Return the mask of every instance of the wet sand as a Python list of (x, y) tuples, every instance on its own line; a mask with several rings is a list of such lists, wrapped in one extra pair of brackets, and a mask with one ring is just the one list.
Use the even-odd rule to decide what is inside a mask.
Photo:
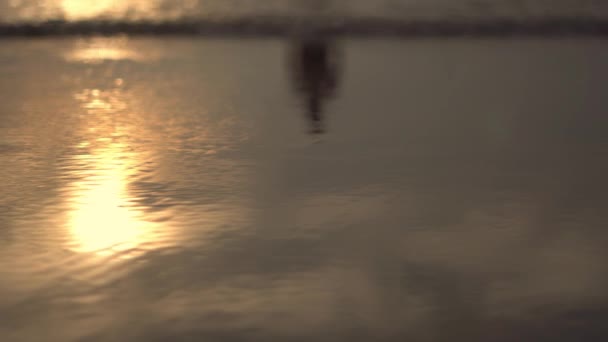
[(327, 84), (327, 75), (303, 81), (291, 58), (299, 43), (272, 39), (204, 39), (168, 38), (68, 38), (0, 41), (0, 341), (600, 341), (608, 339), (607, 213), (608, 127), (606, 87), (608, 47), (601, 39), (442, 39), (325, 41), (335, 59), (336, 76), (330, 91), (318, 92), (322, 106), (317, 118), (309, 114), (311, 84)]

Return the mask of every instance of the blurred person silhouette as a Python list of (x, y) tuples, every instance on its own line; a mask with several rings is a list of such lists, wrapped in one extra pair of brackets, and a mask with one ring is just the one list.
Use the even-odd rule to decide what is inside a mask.
[(336, 45), (328, 39), (319, 34), (310, 34), (296, 40), (291, 57), (291, 63), (290, 67), (292, 71), (296, 89), (303, 101), (304, 107), (306, 108), (308, 118), (311, 124), (311, 134), (317, 134), (324, 133), (323, 113), (325, 102), (334, 96), (339, 82), (339, 71), (340, 59)]

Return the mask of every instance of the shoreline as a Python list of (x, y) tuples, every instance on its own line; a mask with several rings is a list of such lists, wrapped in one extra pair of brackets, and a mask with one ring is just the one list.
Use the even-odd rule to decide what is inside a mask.
[(318, 34), (340, 36), (412, 38), (410, 37), (495, 37), (526, 36), (554, 37), (571, 36), (608, 36), (608, 19), (586, 18), (562, 18), (522, 20), (504, 19), (480, 20), (413, 20), (409, 21), (377, 19), (348, 19), (312, 20), (300, 18), (260, 17), (253, 19), (230, 19), (219, 21), (186, 20), (182, 21), (84, 21), (72, 22), (61, 20), (42, 22), (0, 23), (0, 38), (23, 37), (86, 36), (98, 35), (107, 36), (123, 35), (142, 36), (158, 36), (179, 35), (184, 36), (277, 37), (290, 36), (312, 31)]

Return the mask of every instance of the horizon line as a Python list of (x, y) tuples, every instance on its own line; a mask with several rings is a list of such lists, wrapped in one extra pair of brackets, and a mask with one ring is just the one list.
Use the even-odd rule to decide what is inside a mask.
[(406, 20), (367, 18), (349, 18), (319, 19), (284, 17), (256, 17), (249, 18), (214, 20), (169, 20), (163, 21), (143, 20), (122, 21), (118, 20), (90, 20), (80, 21), (52, 20), (41, 22), (0, 23), (0, 37), (8, 38), (14, 37), (79, 36), (110, 35), (151, 36), (174, 35), (197, 36), (287, 36), (313, 32), (317, 34), (343, 36), (393, 36), (397, 37), (436, 36), (550, 36), (578, 35), (595, 36), (608, 35), (608, 19), (575, 17), (571, 18), (545, 18), (523, 19), (501, 18), (479, 19), (428, 19)]

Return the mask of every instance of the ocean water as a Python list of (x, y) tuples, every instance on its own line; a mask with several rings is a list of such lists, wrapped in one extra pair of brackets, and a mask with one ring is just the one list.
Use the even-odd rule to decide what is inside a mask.
[(277, 39), (149, 38), (120, 36), (0, 40), (0, 340), (4, 342), (149, 341), (601, 341), (608, 339), (607, 198), (608, 149), (607, 44), (600, 38), (426, 39), (354, 39), (314, 42), (332, 53), (332, 72), (311, 65), (300, 71), (297, 51), (307, 51), (303, 42)]

